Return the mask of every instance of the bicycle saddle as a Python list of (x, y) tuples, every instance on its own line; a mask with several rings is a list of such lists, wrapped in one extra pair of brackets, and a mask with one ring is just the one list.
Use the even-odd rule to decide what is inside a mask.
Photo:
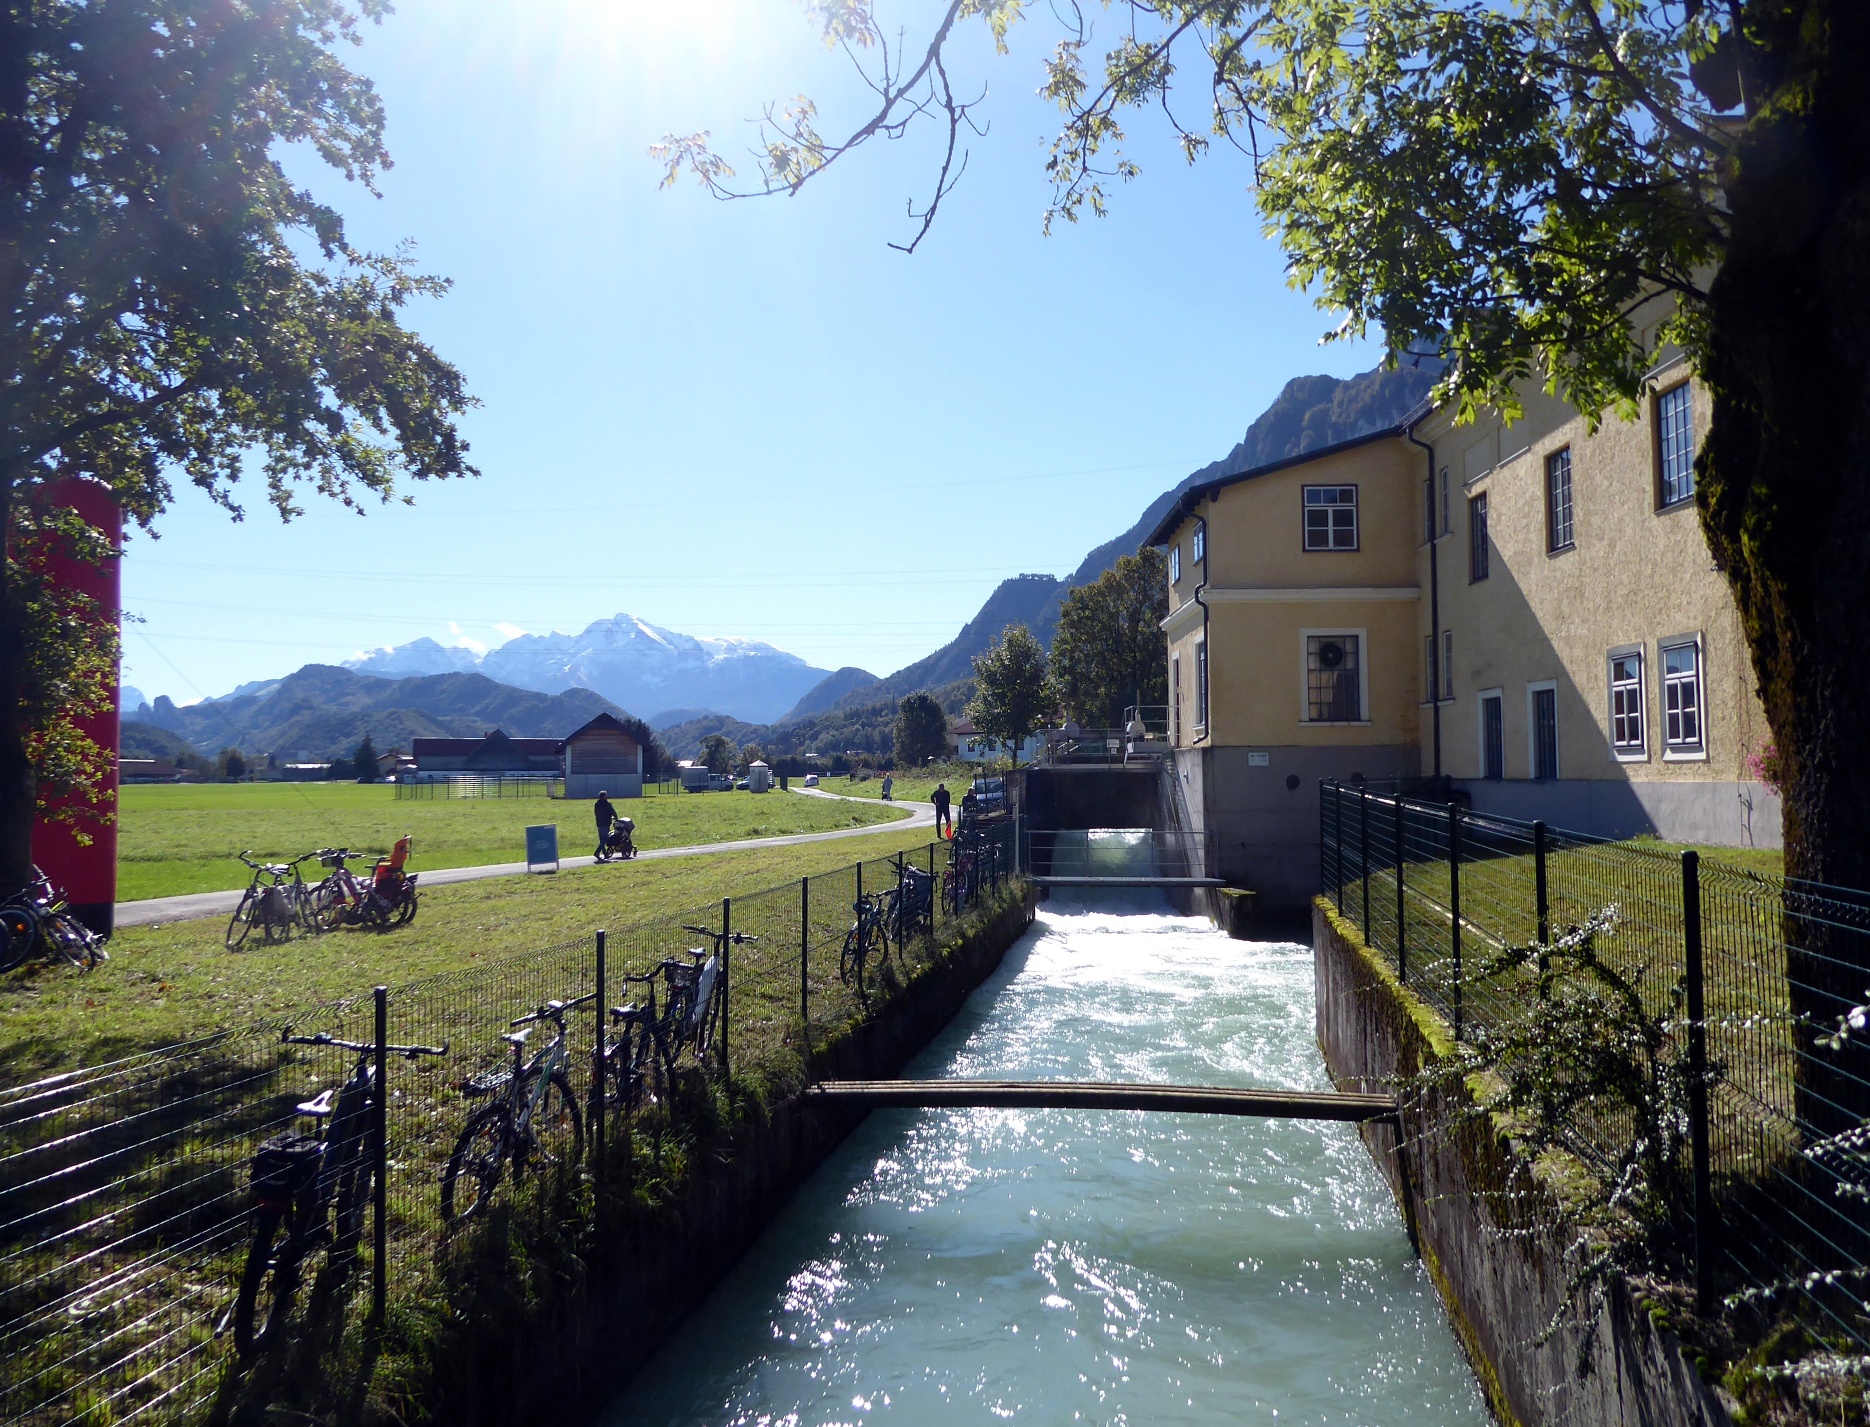
[(300, 1104), (296, 1107), (297, 1113), (319, 1118), (327, 1117), (333, 1112), (336, 1090), (327, 1088), (312, 1100)]
[(618, 1021), (640, 1018), (644, 1013), (643, 1009), (635, 1003), (630, 1003), (620, 1006), (613, 1006), (610, 1010), (610, 1014), (613, 1019)]
[(502, 1039), (512, 1045), (517, 1046), (523, 1046), (535, 1028), (530, 1026), (518, 1031), (503, 1034)]

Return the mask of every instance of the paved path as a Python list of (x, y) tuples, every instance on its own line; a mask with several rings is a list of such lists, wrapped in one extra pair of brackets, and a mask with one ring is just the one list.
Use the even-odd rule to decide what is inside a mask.
[[(739, 850), (793, 846), (888, 831), (903, 831), (935, 826), (933, 804), (903, 801), (895, 805), (911, 812), (910, 818), (853, 828), (647, 850), (638, 853), (638, 861), (676, 858)], [(119, 903), (115, 906), (115, 926), (121, 928), (145, 926), (233, 914), (244, 889), (234, 889)], [(526, 874), (527, 863), (517, 862), (460, 868), (419, 870), (420, 883), (423, 887)], [(814, 789), (795, 789), (801, 795), (875, 804), (877, 799), (848, 798)], [(561, 858), (560, 868), (576, 868), (594, 865), (592, 856)]]

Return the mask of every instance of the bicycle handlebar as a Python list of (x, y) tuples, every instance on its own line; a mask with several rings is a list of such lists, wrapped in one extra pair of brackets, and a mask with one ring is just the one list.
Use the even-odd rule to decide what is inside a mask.
[(536, 1010), (511, 1021), (510, 1026), (517, 1026), (549, 1019), (562, 1026), (565, 1012), (580, 1006), (592, 1003), (596, 1000), (596, 993), (592, 992), (569, 1001), (552, 1000), (543, 1005)]
[[(330, 1046), (360, 1053), (374, 1053), (379, 1047), (373, 1042), (362, 1043), (344, 1040), (323, 1032), (307, 1037), (292, 1034), (291, 1028), (287, 1027), (281, 1037), (282, 1043), (311, 1046)], [(386, 1053), (400, 1055), (412, 1061), (423, 1055), (444, 1056), (449, 1053), (449, 1043), (445, 1041), (442, 1047), (386, 1045), (382, 1048)]]
[(683, 923), (681, 929), (712, 938), (718, 943), (724, 939), (736, 944), (756, 942), (760, 940), (759, 936), (742, 932), (725, 933), (707, 928)]

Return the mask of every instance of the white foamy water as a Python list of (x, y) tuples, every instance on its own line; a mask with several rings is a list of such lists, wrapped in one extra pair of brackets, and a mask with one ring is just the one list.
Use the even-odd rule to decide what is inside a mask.
[[(1348, 1126), (1109, 1111), (878, 1111), (846, 1141), (604, 1417), (605, 1427), (719, 1424), (807, 1427), (870, 1423), (1329, 1424), (1485, 1424), (1491, 1420), (1369, 1154)], [(1118, 907), (1108, 893), (1094, 903), (1051, 902), (996, 975), (906, 1073), (913, 1076), (1130, 1080), (1292, 1088), (1330, 1088), (1313, 1033), (1311, 950), (1294, 944), (1233, 942), (1201, 921)], [(1140, 893), (1131, 907), (1160, 907)]]

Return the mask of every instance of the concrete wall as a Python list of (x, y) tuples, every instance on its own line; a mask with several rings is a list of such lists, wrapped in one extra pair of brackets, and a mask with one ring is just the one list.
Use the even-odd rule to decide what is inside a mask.
[[(1319, 890), (1319, 781), (1324, 778), (1377, 780), (1416, 774), (1416, 748), (1408, 743), (1384, 746), (1332, 747), (1277, 745), (1180, 750), (1175, 756), (1175, 770), (1198, 830), (1211, 834), (1218, 876), (1257, 892), (1260, 908), (1273, 913), (1302, 909)], [(1263, 767), (1253, 761), (1261, 753), (1267, 758)]]
[[(1465, 1090), (1437, 1104), (1406, 1096), (1404, 1154), (1398, 1157), (1396, 1132), (1387, 1127), (1368, 1127), (1364, 1137), (1407, 1212), (1412, 1212), (1423, 1260), (1494, 1411), (1503, 1423), (1576, 1427), (1730, 1427), (1731, 1418), (1718, 1392), (1703, 1381), (1673, 1335), (1658, 1328), (1626, 1286), (1612, 1286), (1594, 1314), (1594, 1340), (1575, 1319), (1558, 1318), (1574, 1263), (1567, 1251), (1580, 1235), (1561, 1221), (1563, 1185), (1530, 1168), (1496, 1120), (1458, 1115), (1469, 1103)], [(1355, 930), (1320, 901), (1313, 905), (1318, 1038), (1332, 1075), (1342, 1088), (1387, 1089), (1453, 1047), (1445, 1025), (1363, 946)], [(1576, 1370), (1581, 1350), (1589, 1372)]]
[(565, 797), (575, 799), (594, 799), (600, 791), (608, 792), (611, 798), (636, 798), (642, 796), (642, 778), (640, 773), (599, 773), (579, 772), (567, 774), (564, 779)]
[(1469, 793), (1475, 810), (1526, 820), (1542, 819), (1554, 827), (1610, 838), (1652, 834), (1669, 841), (1777, 849), (1782, 846), (1780, 797), (1754, 781), (1610, 780), (1560, 780), (1551, 782), (1464, 780), (1456, 784)]

